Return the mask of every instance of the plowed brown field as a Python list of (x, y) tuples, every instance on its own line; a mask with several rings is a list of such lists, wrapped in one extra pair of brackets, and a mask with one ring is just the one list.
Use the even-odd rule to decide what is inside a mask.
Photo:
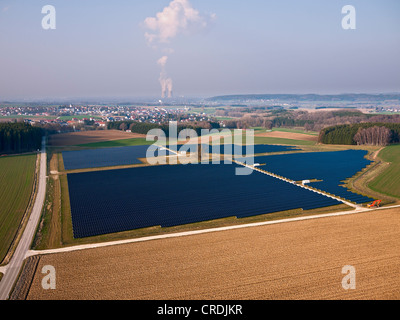
[[(400, 208), (370, 212), (254, 227), (107, 247), (42, 256), (27, 299), (400, 299)], [(44, 276), (41, 272), (43, 265), (53, 265), (56, 271), (56, 290), (42, 290), (41, 283)], [(356, 273), (356, 288), (347, 290), (342, 288), (342, 268), (347, 265), (354, 266)]]
[(66, 133), (51, 135), (49, 138), (49, 145), (54, 146), (63, 146), (83, 144), (115, 140), (136, 138), (147, 137), (143, 134), (131, 133), (118, 130), (93, 130), (91, 131), (87, 131)]

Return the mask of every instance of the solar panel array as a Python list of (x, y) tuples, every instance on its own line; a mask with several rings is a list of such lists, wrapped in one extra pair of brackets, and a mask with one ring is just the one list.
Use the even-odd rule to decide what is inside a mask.
[[(136, 146), (116, 147), (67, 151), (62, 152), (65, 170), (106, 167), (113, 166), (138, 164), (142, 163), (138, 158), (146, 158), (146, 153), (149, 147), (154, 149), (154, 157), (166, 155), (172, 155), (173, 153), (168, 150), (162, 150), (163, 148), (158, 148), (154, 146), (144, 145)], [(213, 149), (212, 146), (202, 145), (203, 152), (214, 153), (229, 154), (233, 152), (238, 155), (246, 155), (246, 146), (238, 146), (230, 145), (227, 148), (225, 145), (221, 145), (221, 149)], [(290, 146), (268, 145), (254, 145), (254, 154), (261, 153), (286, 151), (299, 150), (295, 147)], [(186, 150), (192, 152), (197, 152), (197, 145), (191, 145), (187, 144), (183, 149), (181, 145), (176, 146), (175, 150)]]
[(255, 157), (254, 161), (264, 165), (259, 168), (296, 181), (316, 179), (323, 181), (319, 182), (313, 182), (309, 184), (311, 186), (356, 203), (364, 203), (374, 200), (368, 197), (354, 193), (341, 186), (344, 180), (353, 176), (372, 162), (364, 157), (368, 152), (364, 150), (347, 150), (343, 151), (323, 152), (299, 153)]
[[(252, 152), (248, 149), (246, 145), (224, 144), (217, 145), (205, 144), (201, 144), (202, 152), (215, 154), (238, 155), (246, 155), (278, 152), (293, 151), (301, 150), (294, 146), (281, 145), (277, 145), (257, 144), (252, 146), (253, 150)], [(197, 152), (198, 144), (190, 144), (182, 145), (178, 144), (176, 147), (177, 151), (182, 150), (192, 152)]]
[(255, 154), (268, 153), (279, 152), (292, 151), (301, 150), (296, 147), (284, 145), (275, 145), (257, 144), (253, 146), (253, 153), (250, 152), (245, 145), (228, 145), (222, 144), (219, 151), (217, 147), (215, 151), (211, 145), (209, 149), (209, 153), (231, 154), (238, 155)]
[(168, 165), (68, 174), (68, 180), (74, 237), (78, 238), (159, 225), (165, 227), (233, 216), (240, 218), (299, 208), (306, 210), (339, 204), (336, 200), (255, 171), (249, 175), (235, 175), (236, 164), (207, 164), (189, 165)]
[[(93, 168), (113, 166), (138, 164), (143, 163), (137, 158), (146, 158), (146, 153), (150, 145), (141, 145), (139, 146), (113, 147), (109, 148), (87, 149), (83, 150), (67, 151), (62, 152), (65, 170), (69, 170), (89, 168)], [(160, 155), (168, 155), (171, 153), (167, 150), (161, 151), (161, 149), (154, 146), (154, 156), (156, 157)]]

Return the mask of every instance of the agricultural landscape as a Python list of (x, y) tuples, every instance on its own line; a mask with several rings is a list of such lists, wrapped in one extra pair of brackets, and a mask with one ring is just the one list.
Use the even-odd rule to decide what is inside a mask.
[[(387, 291), (381, 286), (371, 290), (382, 275), (378, 274), (353, 295), (333, 285), (338, 276), (329, 273), (338, 261), (360, 262), (365, 273), (385, 267), (372, 261), (390, 262), (390, 272), (397, 273), (399, 265), (391, 260), (398, 256), (396, 225), (399, 209), (394, 208), (399, 202), (399, 186), (397, 157), (399, 144), (386, 146), (322, 144), (317, 132), (307, 131), (300, 127), (280, 127), (269, 129), (254, 126), (254, 141), (253, 154), (247, 154), (246, 146), (226, 144), (216, 133), (209, 135), (210, 145), (200, 144), (206, 163), (186, 163), (197, 156), (200, 140), (171, 141), (167, 146), (156, 146), (142, 134), (112, 129), (53, 134), (47, 137), (47, 193), (39, 225), (20, 277), (10, 298), (15, 299), (296, 299), (387, 299), (398, 298), (394, 290)], [(24, 185), (27, 191), (18, 193), (26, 202), (17, 201), (25, 209), (32, 191), (36, 154), (22, 156), (7, 156), (2, 159), (31, 172), (31, 178)], [(51, 264), (61, 271), (57, 277), (64, 290), (46, 291), (41, 290), (41, 266)], [(249, 274), (240, 276), (233, 282), (221, 276), (221, 271), (231, 264), (235, 267), (228, 274), (244, 270), (252, 270)], [(10, 244), (23, 220), (23, 209), (8, 234), (3, 235)], [(254, 158), (251, 175), (235, 175), (235, 170), (244, 167), (249, 158)], [(145, 155), (150, 146), (154, 149), (154, 157), (165, 160), (153, 166)], [(284, 287), (275, 273), (276, 268), (283, 268), (288, 277)], [(111, 273), (113, 289), (99, 277), (89, 275)], [(316, 278), (312, 289), (304, 289), (309, 278), (309, 268)], [(376, 199), (382, 200), (379, 210), (366, 207)], [(125, 268), (132, 254), (140, 264)], [(288, 265), (290, 252), (297, 256), (295, 265)], [(372, 247), (366, 245), (381, 235), (386, 235)], [(153, 259), (164, 269), (162, 274), (154, 268)], [(193, 272), (187, 273), (175, 268), (177, 264)], [(3, 247), (3, 259), (12, 247)], [(320, 267), (311, 267), (314, 255)], [(128, 279), (130, 284), (125, 290), (119, 290)], [(186, 144), (187, 154), (178, 152)], [(9, 200), (17, 195), (2, 195)], [(240, 240), (243, 252), (236, 249)], [(301, 252), (306, 248), (311, 251), (308, 255)], [(118, 270), (113, 273), (101, 266)], [(327, 283), (317, 290), (317, 283)], [(81, 279), (92, 279), (83, 285)], [(246, 138), (244, 129), (241, 134), (244, 142)], [(127, 270), (120, 273), (117, 265)], [(218, 155), (219, 164), (212, 163)], [(6, 221), (7, 215), (3, 212), (1, 217)], [(334, 242), (337, 246), (326, 250)], [(250, 265), (241, 265), (240, 261), (245, 261)], [(164, 252), (159, 258), (155, 252)], [(354, 227), (350, 233), (348, 223)], [(68, 264), (80, 267), (67, 268)], [(82, 246), (87, 249), (75, 251)], [(352, 237), (344, 236), (348, 231)]]
[[(364, 0), (345, 5), (339, 1), (244, 1), (174, 0), (134, 1), (51, 1), (47, 4), (24, 0), (4, 0), (0, 7), (0, 231), (0, 300), (17, 301), (62, 300), (133, 300), (130, 316), (136, 318), (206, 318), (232, 316), (250, 319), (250, 313), (265, 317), (273, 314), (266, 300), (400, 300), (400, 56), (399, 1)], [(278, 307), (279, 316), (296, 309)], [(67, 308), (74, 318), (82, 314), (75, 308)], [(358, 317), (361, 308), (353, 308)], [(15, 304), (4, 302), (15, 310)]]

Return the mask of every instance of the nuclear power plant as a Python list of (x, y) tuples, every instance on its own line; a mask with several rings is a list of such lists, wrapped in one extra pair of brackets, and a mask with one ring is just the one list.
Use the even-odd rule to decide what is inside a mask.
[(163, 79), (160, 76), (161, 92), (161, 97), (164, 98), (166, 97), (171, 98), (172, 96), (172, 80), (171, 78)]
[(165, 67), (168, 57), (164, 56), (158, 60), (156, 64), (160, 65), (161, 69), (159, 80), (161, 87), (161, 97), (164, 98), (166, 97), (171, 98), (172, 96), (172, 79), (168, 77), (166, 71)]

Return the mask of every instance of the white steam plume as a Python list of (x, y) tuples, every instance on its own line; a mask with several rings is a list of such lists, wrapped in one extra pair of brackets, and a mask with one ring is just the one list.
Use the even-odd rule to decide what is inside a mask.
[(159, 80), (161, 87), (161, 97), (164, 98), (166, 97), (171, 98), (172, 96), (172, 79), (167, 76), (166, 70), (165, 66), (168, 58), (167, 56), (164, 56), (158, 60), (157, 63), (161, 66), (161, 70)]
[[(194, 9), (188, 0), (173, 0), (162, 11), (157, 13), (155, 17), (147, 17), (144, 21), (144, 27), (149, 30), (145, 35), (147, 42), (151, 47), (156, 48), (161, 45), (163, 46), (163, 52), (169, 54), (174, 51), (169, 45), (172, 39), (176, 37), (179, 34), (190, 34), (196, 31), (202, 30), (208, 26), (209, 22), (215, 19), (215, 14), (205, 15), (201, 15), (198, 10)], [(159, 80), (161, 85), (162, 92), (162, 96), (172, 96), (172, 79), (168, 77), (165, 70), (165, 67), (168, 57), (164, 56), (156, 62), (161, 66), (161, 71)]]

